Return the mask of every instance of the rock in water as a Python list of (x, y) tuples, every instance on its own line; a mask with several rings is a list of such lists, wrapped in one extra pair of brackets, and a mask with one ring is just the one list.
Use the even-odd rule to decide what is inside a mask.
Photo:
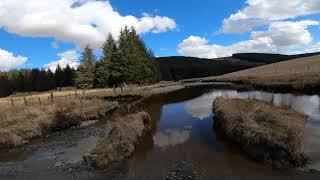
[(55, 165), (55, 167), (61, 167), (63, 165), (62, 162), (56, 162)]
[(165, 180), (199, 180), (200, 178), (200, 176), (199, 169), (192, 164), (193, 163), (183, 161), (179, 161), (175, 163), (175, 164), (169, 171), (165, 178)]

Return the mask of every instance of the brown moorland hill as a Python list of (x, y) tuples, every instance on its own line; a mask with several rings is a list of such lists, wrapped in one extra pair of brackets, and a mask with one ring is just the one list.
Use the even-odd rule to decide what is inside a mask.
[(313, 90), (320, 89), (320, 54), (315, 56), (307, 57), (290, 60), (249, 69), (231, 73), (220, 76), (210, 77), (205, 78), (202, 80), (209, 81), (224, 81), (239, 82), (253, 85), (258, 87), (274, 89), (275, 88), (289, 90)]

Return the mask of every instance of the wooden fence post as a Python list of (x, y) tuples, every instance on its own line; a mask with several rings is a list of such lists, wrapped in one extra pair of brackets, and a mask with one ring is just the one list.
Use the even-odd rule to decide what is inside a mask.
[(26, 97), (23, 97), (24, 104), (27, 105), (28, 105)]
[(14, 106), (14, 101), (12, 97), (11, 99), (11, 103), (12, 109)]
[(81, 107), (82, 108), (83, 108), (83, 104), (81, 96), (79, 99)]
[(50, 94), (51, 101), (53, 104), (54, 100), (54, 97), (53, 93)]
[(42, 98), (38, 97), (39, 105), (42, 105), (41, 99)]
[(84, 97), (85, 93), (85, 90), (82, 90), (82, 94)]

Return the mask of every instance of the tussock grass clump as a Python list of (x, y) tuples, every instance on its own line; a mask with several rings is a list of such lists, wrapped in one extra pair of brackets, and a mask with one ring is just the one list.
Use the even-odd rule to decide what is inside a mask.
[(118, 102), (113, 102), (101, 101), (97, 99), (85, 100), (74, 99), (70, 100), (58, 100), (51, 104), (40, 105), (20, 106), (13, 108), (0, 109), (0, 148), (5, 147), (13, 147), (21, 145), (27, 142), (32, 138), (40, 137), (54, 131), (57, 131), (80, 125), (81, 121), (87, 120), (103, 116), (113, 109), (118, 107)]
[(275, 106), (270, 103), (254, 100), (229, 99), (217, 98), (213, 104), (213, 110), (215, 117), (215, 128), (229, 139), (241, 145), (242, 147), (250, 156), (259, 161), (269, 163), (277, 167), (300, 167), (306, 164), (307, 160), (306, 156), (303, 153), (303, 147), (304, 131), (306, 116), (299, 113), (288, 107), (279, 107)]
[(90, 155), (84, 157), (84, 159), (88, 165), (100, 169), (104, 169), (121, 162), (131, 155), (135, 149), (135, 145), (140, 142), (145, 134), (152, 129), (153, 124), (149, 115), (145, 112), (141, 112), (136, 114), (131, 114), (123, 117), (119, 117), (114, 120), (113, 128), (110, 134), (107, 135), (99, 140), (95, 148)]

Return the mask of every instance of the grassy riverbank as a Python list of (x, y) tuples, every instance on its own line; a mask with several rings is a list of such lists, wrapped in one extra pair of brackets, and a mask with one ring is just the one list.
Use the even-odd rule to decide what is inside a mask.
[(131, 155), (135, 149), (135, 145), (140, 142), (145, 134), (150, 131), (154, 124), (153, 124), (149, 115), (145, 112), (140, 112), (135, 114), (131, 114), (123, 117), (119, 117), (115, 118), (112, 131), (104, 137), (99, 140), (95, 148), (90, 155), (84, 157), (87, 164), (96, 168), (103, 169), (121, 162)]
[(226, 136), (226, 138), (241, 145), (244, 150), (250, 156), (256, 160), (271, 164), (277, 167), (299, 167), (305, 165), (307, 161), (307, 159), (303, 153), (303, 145), (305, 121), (306, 117), (288, 107), (277, 107), (269, 103), (253, 100), (228, 99), (218, 98), (213, 102), (213, 112), (215, 116), (215, 128), (220, 132)]
[(80, 125), (82, 121), (102, 117), (106, 115), (110, 111), (118, 107), (118, 102), (109, 102), (98, 99), (92, 99), (88, 100), (82, 99), (60, 99), (51, 104), (23, 106), (19, 106), (9, 109), (5, 108), (1, 108), (0, 113), (0, 148), (5, 147), (13, 147), (21, 145), (28, 142), (29, 139), (43, 136), (52, 132), (70, 128), (71, 127)]
[[(170, 90), (172, 88), (178, 86), (180, 87), (180, 83), (172, 82), (163, 82), (152, 85), (146, 86), (137, 86), (128, 88), (122, 92), (118, 87), (115, 92), (113, 88), (101, 89), (94, 89), (85, 91), (82, 95), (74, 96), (70, 95), (76, 91), (72, 90), (54, 92), (54, 97), (52, 101), (50, 98), (51, 92), (29, 94), (31, 95), (9, 97), (9, 98), (0, 98), (0, 147), (13, 147), (21, 145), (25, 143), (30, 139), (43, 136), (53, 131), (57, 131), (63, 129), (67, 129), (71, 127), (80, 125), (81, 121), (98, 118), (105, 115), (108, 112), (118, 106), (118, 103), (110, 102), (119, 97), (129, 98), (131, 97), (148, 95), (154, 93), (160, 92), (164, 89)], [(11, 101), (14, 101), (14, 106), (12, 106)], [(77, 93), (83, 93), (79, 89)], [(110, 99), (110, 101), (106, 101), (105, 99)]]

